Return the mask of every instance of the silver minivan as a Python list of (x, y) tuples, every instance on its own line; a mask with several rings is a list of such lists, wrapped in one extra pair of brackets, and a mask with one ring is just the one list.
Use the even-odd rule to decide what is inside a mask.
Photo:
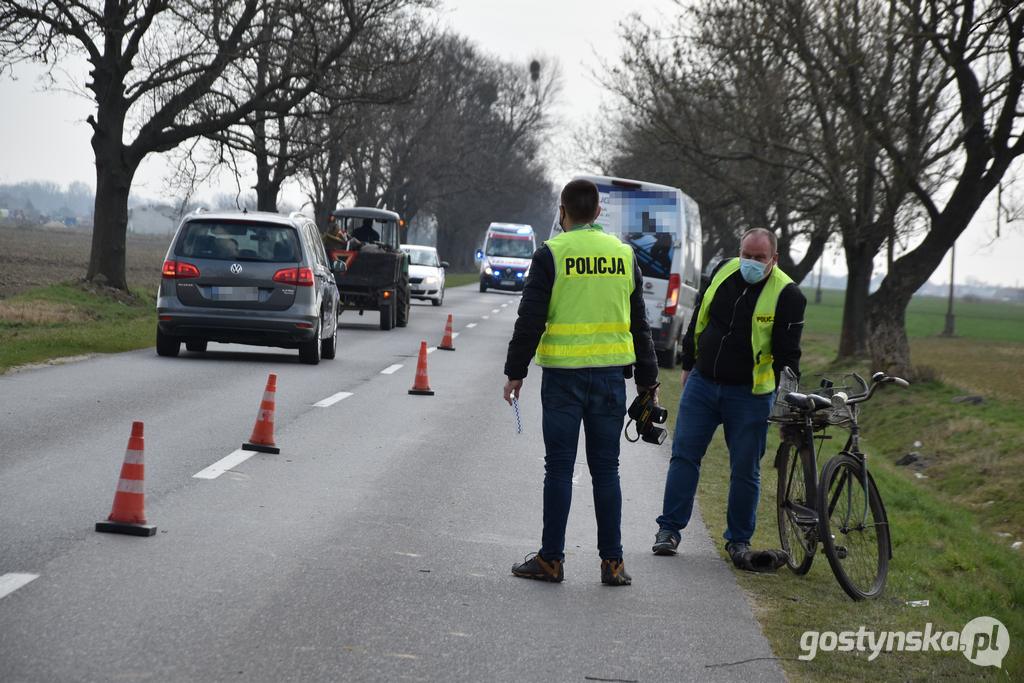
[(330, 262), (313, 219), (301, 214), (284, 215), (264, 212), (208, 212), (201, 209), (186, 216), (178, 228), (164, 261), (157, 305), (158, 320), (156, 346), (160, 356), (178, 356), (182, 341), (190, 352), (205, 352), (210, 341), (297, 349), (302, 363), (317, 364), (321, 358), (333, 359), (336, 353), (338, 291), (335, 277), (345, 269), (344, 262)]

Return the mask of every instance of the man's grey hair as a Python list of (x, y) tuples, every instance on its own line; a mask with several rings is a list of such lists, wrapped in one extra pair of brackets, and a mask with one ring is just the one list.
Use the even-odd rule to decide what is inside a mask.
[(752, 228), (744, 233), (741, 238), (740, 243), (741, 244), (750, 236), (759, 236), (768, 240), (771, 248), (771, 255), (774, 255), (777, 251), (777, 246), (778, 244), (776, 235), (772, 231), (762, 228)]

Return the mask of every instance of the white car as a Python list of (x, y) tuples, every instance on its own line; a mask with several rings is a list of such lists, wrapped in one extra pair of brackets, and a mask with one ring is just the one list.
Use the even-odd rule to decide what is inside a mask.
[(445, 270), (450, 265), (444, 261), (440, 261), (436, 249), (432, 247), (402, 244), (401, 249), (409, 254), (410, 258), (409, 267), (409, 277), (412, 299), (429, 299), (434, 306), (441, 306), (444, 298)]

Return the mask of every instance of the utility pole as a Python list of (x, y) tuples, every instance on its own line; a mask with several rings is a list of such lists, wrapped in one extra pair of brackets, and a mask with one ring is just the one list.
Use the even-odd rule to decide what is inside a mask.
[(953, 312), (954, 294), (954, 275), (955, 253), (955, 241), (951, 249), (950, 283), (949, 287), (948, 308), (945, 320), (945, 327), (941, 335), (943, 337), (955, 337), (955, 317)]
[(823, 269), (824, 251), (819, 259), (819, 274), (817, 288), (815, 298), (815, 304), (820, 304), (822, 299), (822, 273)]

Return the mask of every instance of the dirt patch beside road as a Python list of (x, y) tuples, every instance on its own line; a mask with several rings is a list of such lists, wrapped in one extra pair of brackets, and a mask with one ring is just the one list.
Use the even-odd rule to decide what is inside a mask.
[[(87, 272), (91, 248), (92, 232), (87, 230), (58, 227), (26, 226), (0, 223), (0, 299), (84, 276)], [(126, 274), (129, 288), (147, 287), (155, 290), (159, 285), (161, 268), (170, 240), (169, 236), (136, 235), (127, 235)]]

